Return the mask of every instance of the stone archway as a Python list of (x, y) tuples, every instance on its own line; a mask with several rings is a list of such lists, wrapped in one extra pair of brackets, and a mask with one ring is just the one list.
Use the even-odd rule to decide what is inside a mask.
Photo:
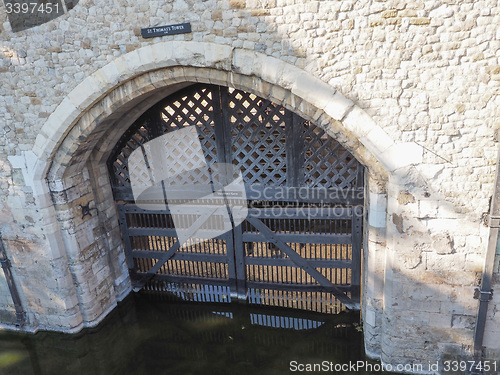
[[(33, 185), (35, 194), (43, 206), (44, 214), (48, 219), (47, 229), (58, 252), (66, 254), (76, 290), (80, 312), (79, 324), (65, 329), (76, 330), (81, 327), (97, 324), (131, 289), (124, 260), (120, 235), (105, 163), (113, 145), (126, 128), (142, 113), (161, 98), (193, 82), (197, 82), (228, 86), (255, 93), (287, 108), (318, 125), (335, 138), (366, 166), (369, 174), (367, 205), (368, 218), (365, 235), (363, 310), (366, 319), (373, 321), (382, 313), (383, 284), (375, 274), (383, 271), (385, 253), (386, 203), (386, 184), (389, 172), (420, 162), (422, 151), (414, 144), (397, 144), (360, 108), (341, 94), (314, 76), (280, 60), (256, 52), (208, 43), (188, 42), (165, 42), (145, 47), (127, 54), (108, 64), (80, 83), (57, 108), (44, 125), (36, 141), (33, 151), (36, 156)], [(393, 158), (404, 147), (406, 157)]]

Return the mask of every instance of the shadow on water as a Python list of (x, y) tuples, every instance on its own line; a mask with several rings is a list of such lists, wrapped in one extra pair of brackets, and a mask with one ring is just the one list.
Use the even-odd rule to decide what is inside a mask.
[(320, 364), (325, 360), (329, 366), (364, 360), (362, 334), (357, 328), (359, 320), (359, 313), (345, 313), (329, 315), (286, 309), (237, 305), (204, 304), (162, 300), (145, 294), (134, 294), (129, 297), (99, 326), (74, 335), (46, 332), (30, 335), (7, 333), (0, 333), (0, 374), (18, 375), (37, 374), (176, 374), (183, 375), (236, 374), (240, 375), (249, 374), (330, 373), (340, 374), (345, 373), (372, 374), (376, 372), (362, 371), (351, 372), (325, 371), (291, 371), (291, 361), (301, 364)]

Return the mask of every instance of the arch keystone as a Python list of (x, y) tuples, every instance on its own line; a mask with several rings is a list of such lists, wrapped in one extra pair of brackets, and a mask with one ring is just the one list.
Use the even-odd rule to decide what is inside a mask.
[(154, 61), (162, 67), (166, 67), (176, 65), (174, 54), (174, 50), (172, 48), (168, 48), (162, 43), (156, 43), (150, 46), (153, 57), (153, 61)]

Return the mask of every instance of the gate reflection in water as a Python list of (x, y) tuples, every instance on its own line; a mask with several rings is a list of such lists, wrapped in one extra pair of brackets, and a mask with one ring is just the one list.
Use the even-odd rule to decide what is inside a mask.
[(307, 363), (320, 363), (325, 360), (341, 364), (363, 359), (362, 334), (356, 330), (359, 313), (323, 314), (286, 309), (254, 307), (230, 304), (200, 304), (183, 302), (173, 295), (142, 292), (129, 297), (99, 326), (74, 335), (41, 332), (33, 336), (9, 333), (0, 333), (0, 374), (18, 375), (39, 374), (45, 375), (70, 374), (164, 374), (168, 375), (205, 374), (290, 374), (290, 362)]

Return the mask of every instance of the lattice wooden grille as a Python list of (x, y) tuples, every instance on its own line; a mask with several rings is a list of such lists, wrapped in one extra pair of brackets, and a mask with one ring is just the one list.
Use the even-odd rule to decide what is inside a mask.
[[(113, 187), (121, 189), (122, 195), (132, 199), (127, 161), (132, 151), (141, 145), (163, 134), (192, 125), (197, 127), (205, 160), (209, 166), (213, 162), (226, 162), (231, 163), (241, 170), (246, 184), (258, 184), (276, 186), (307, 186), (317, 188), (332, 188), (349, 189), (362, 187), (362, 166), (348, 151), (322, 129), (309, 122), (294, 115), (283, 107), (255, 95), (240, 90), (207, 85), (194, 85), (178, 94), (173, 95), (153, 107), (124, 134), (110, 160), (110, 170)], [(179, 158), (176, 168), (189, 168), (189, 155)], [(206, 180), (207, 176), (200, 172), (200, 180)], [(129, 193), (123, 194), (128, 189)]]
[(353, 188), (357, 187), (358, 169), (359, 162), (341, 145), (333, 138), (327, 135), (324, 130), (314, 125), (308, 121), (304, 121), (304, 151), (305, 161), (304, 168), (306, 185), (313, 187), (318, 187), (329, 188), (333, 187), (344, 188)]
[(201, 87), (199, 89), (182, 96), (170, 103), (165, 103), (165, 107), (161, 108), (162, 130), (164, 134), (174, 130), (188, 126), (194, 125), (198, 126), (200, 139), (207, 161), (217, 161), (217, 155), (214, 126), (214, 98), (215, 94), (213, 88)]
[(123, 144), (117, 155), (115, 155), (115, 159), (112, 164), (112, 178), (113, 186), (118, 187), (126, 187), (130, 188), (130, 179), (128, 163), (128, 159), (133, 151), (151, 139), (150, 133), (144, 124), (137, 129), (125, 142), (120, 142)]
[[(180, 95), (165, 100), (156, 105), (142, 116), (124, 135), (117, 145), (108, 163), (113, 188), (129, 199), (133, 199), (130, 178), (128, 160), (133, 151), (145, 143), (162, 135), (194, 124), (198, 130), (198, 138), (201, 144), (204, 160), (209, 165), (217, 160), (217, 151), (214, 126), (214, 97), (218, 97), (218, 90), (215, 94), (213, 86), (197, 86), (195, 90), (191, 89), (184, 92)], [(198, 174), (194, 171), (188, 175), (179, 173), (177, 177), (177, 183), (182, 184), (196, 182), (205, 182), (209, 179), (206, 169), (198, 169)], [(182, 155), (178, 152), (179, 158), (175, 158), (174, 151), (170, 150), (172, 155), (171, 170), (183, 171), (190, 168), (193, 161), (190, 154)], [(178, 144), (178, 149), (182, 146), (187, 149), (194, 149), (192, 144)], [(139, 170), (136, 175), (142, 174)]]
[(284, 185), (286, 181), (286, 138), (285, 129), (287, 112), (284, 108), (269, 101), (239, 90), (229, 89), (229, 97), (228, 101), (229, 111), (229, 122), (231, 127), (232, 161), (241, 171), (245, 182), (249, 184), (257, 183), (275, 185)]

